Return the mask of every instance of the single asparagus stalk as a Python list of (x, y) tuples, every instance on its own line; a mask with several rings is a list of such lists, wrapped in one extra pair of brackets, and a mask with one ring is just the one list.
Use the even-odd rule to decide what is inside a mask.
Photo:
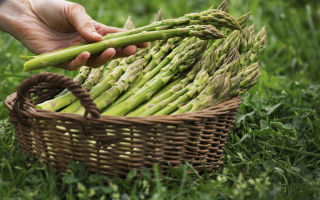
[(228, 12), (229, 11), (229, 7), (228, 0), (223, 0), (221, 4), (218, 6), (217, 10), (223, 10), (221, 11)]
[(19, 58), (25, 61), (28, 61), (33, 59), (37, 56), (30, 56), (24, 55), (20, 55)]
[[(195, 62), (203, 51), (207, 43), (204, 41), (197, 41), (184, 50), (186, 52), (185, 60), (181, 61), (177, 60), (172, 60), (171, 65), (168, 65), (163, 68), (160, 73), (157, 74), (152, 80), (147, 83), (141, 88), (133, 95), (126, 100), (108, 110), (108, 109), (101, 114), (103, 115), (107, 115), (122, 116), (128, 113), (134, 109), (142, 103), (148, 100), (161, 88), (165, 85), (171, 80), (173, 76), (179, 72), (182, 72), (190, 68)], [(175, 57), (178, 58), (178, 56)]]
[(164, 19), (163, 13), (162, 9), (159, 9), (159, 10), (153, 19), (152, 23), (156, 23), (157, 22), (165, 20)]
[(132, 20), (131, 16), (128, 16), (128, 17), (123, 27), (124, 30), (131, 30), (135, 29), (135, 26)]
[(266, 48), (267, 42), (267, 33), (265, 27), (263, 27), (257, 34), (255, 38), (255, 42), (253, 46), (253, 53), (260, 53)]
[(236, 19), (241, 27), (243, 28), (241, 29), (245, 29), (246, 25), (247, 26), (249, 18), (250, 18), (251, 14), (251, 12), (248, 12), (238, 18)]
[(36, 58), (26, 62), (24, 66), (26, 71), (28, 71), (45, 67), (58, 64), (72, 59), (81, 53), (87, 51), (93, 54), (98, 53), (106, 49), (111, 47), (116, 48), (120, 48), (129, 45), (133, 44), (137, 44), (149, 41), (164, 40), (174, 37), (188, 37), (195, 36), (205, 40), (221, 38), (225, 37), (222, 32), (221, 32), (214, 27), (209, 25), (193, 25), (182, 28), (179, 28), (164, 30), (147, 32), (131, 35), (124, 37), (117, 38), (106, 40), (99, 42), (85, 45), (63, 51), (47, 53), (40, 56)]
[(162, 30), (174, 27), (183, 27), (189, 25), (196, 25), (203, 24), (229, 28), (233, 29), (237, 29), (241, 30), (241, 27), (237, 21), (229, 14), (220, 10), (211, 9), (198, 13), (193, 13), (187, 14), (182, 17), (175, 19), (168, 19), (160, 21), (132, 30), (124, 32), (105, 35), (105, 39), (107, 39), (126, 36), (143, 32), (148, 31), (153, 31)]
[[(151, 113), (157, 116), (162, 115), (168, 115), (175, 111), (179, 106), (184, 104), (194, 97), (197, 94), (207, 85), (207, 82), (209, 78), (209, 76), (206, 71), (202, 71), (199, 76), (197, 76), (193, 84), (190, 84), (188, 88), (188, 92), (187, 92), (178, 98), (174, 101), (169, 103), (169, 104), (166, 105), (165, 104), (163, 109), (155, 113)], [(147, 115), (142, 115), (145, 116)]]
[(242, 69), (237, 76), (236, 76), (231, 79), (231, 83), (232, 87), (230, 94), (231, 97), (239, 96), (243, 94), (254, 85), (255, 85), (257, 81), (260, 74), (259, 69), (259, 64), (257, 63), (255, 63), (251, 65)]
[(105, 66), (101, 66), (101, 67), (91, 69), (91, 71), (88, 77), (83, 84), (82, 87), (88, 90), (92, 88), (100, 79), (102, 75), (104, 67)]
[[(83, 83), (88, 76), (91, 70), (92, 69), (86, 66), (82, 66), (79, 71), (79, 73), (75, 76), (73, 80), (74, 82), (78, 82), (79, 84), (83, 84)], [(54, 97), (56, 98), (64, 95), (68, 93), (68, 90), (66, 89), (61, 92), (61, 93)]]
[[(144, 59), (140, 59), (131, 64), (126, 71), (117, 82), (114, 83), (111, 88), (103, 93), (97, 98), (94, 101), (94, 102), (99, 110), (101, 110), (105, 108), (109, 105), (122, 93), (127, 90), (130, 85), (139, 75), (142, 71), (144, 63)], [(82, 107), (75, 113), (77, 114), (81, 114), (81, 115), (85, 113), (85, 109)]]

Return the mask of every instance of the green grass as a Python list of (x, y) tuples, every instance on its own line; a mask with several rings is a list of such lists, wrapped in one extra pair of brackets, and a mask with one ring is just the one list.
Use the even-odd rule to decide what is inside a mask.
[[(262, 74), (257, 85), (243, 96), (243, 102), (236, 120), (234, 129), (229, 138), (223, 159), (225, 163), (223, 170), (218, 173), (208, 172), (201, 177), (195, 172), (187, 176), (186, 172), (193, 169), (187, 165), (171, 170), (167, 176), (151, 179), (149, 171), (143, 169), (143, 177), (137, 179), (133, 170), (125, 180), (117, 179), (113, 180), (97, 175), (88, 175), (82, 164), (72, 163), (73, 168), (65, 175), (60, 175), (50, 168), (46, 168), (38, 161), (27, 159), (21, 152), (14, 137), (14, 132), (8, 118), (8, 113), (3, 104), (5, 97), (15, 91), (18, 84), (33, 73), (22, 72), (23, 64), (18, 55), (27, 53), (24, 47), (7, 35), (0, 33), (0, 40), (0, 110), (0, 199), (125, 199), (195, 199), (320, 199), (320, 65), (319, 61), (320, 55), (320, 5), (315, 1), (231, 0), (232, 13), (237, 16), (250, 9), (253, 13), (252, 19), (256, 24), (257, 29), (266, 25), (269, 37), (267, 50), (261, 58)], [(149, 23), (151, 17), (161, 7), (167, 17), (176, 17), (188, 12), (202, 10), (209, 7), (211, 2), (203, 0), (192, 1), (182, 0), (173, 1), (143, 0), (137, 2), (121, 0), (96, 1), (92, 0), (81, 1), (93, 18), (108, 25), (120, 26), (130, 14), (138, 26)], [(52, 72), (64, 73), (59, 69), (51, 69)]]

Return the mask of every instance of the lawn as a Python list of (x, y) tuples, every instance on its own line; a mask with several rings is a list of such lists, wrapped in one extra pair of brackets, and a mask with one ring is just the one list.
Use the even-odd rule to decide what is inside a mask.
[[(144, 171), (144, 176), (136, 180), (134, 172), (129, 173), (125, 180), (113, 179), (94, 174), (89, 176), (81, 164), (72, 163), (72, 170), (64, 175), (60, 175), (53, 169), (44, 167), (40, 161), (28, 160), (21, 152), (14, 136), (14, 130), (8, 119), (8, 112), (4, 105), (5, 97), (14, 92), (20, 82), (38, 71), (30, 73), (23, 72), (23, 62), (17, 57), (21, 54), (26, 54), (27, 50), (18, 42), (4, 33), (0, 33), (0, 172), (0, 199), (143, 199), (320, 199), (320, 37), (320, 4), (316, 1), (282, 0), (231, 0), (231, 12), (235, 17), (249, 10), (253, 11), (251, 21), (255, 23), (257, 29), (266, 26), (268, 33), (268, 46), (261, 59), (261, 76), (257, 85), (243, 96), (243, 102), (235, 121), (235, 127), (229, 136), (224, 156), (224, 168), (219, 172), (208, 172), (200, 177), (196, 172), (186, 175), (186, 171), (192, 169), (188, 164), (176, 169), (172, 169), (167, 176), (151, 179), (149, 171)], [(86, 0), (78, 0), (93, 18), (102, 23), (112, 26), (121, 26), (129, 14), (137, 26), (146, 25), (158, 9), (162, 8), (166, 17), (177, 17), (189, 12), (204, 10), (213, 4), (217, 5), (219, 1), (197, 0), (141, 0), (137, 1), (113, 0), (104, 1)], [(66, 73), (61, 70), (50, 69), (51, 72)], [(71, 76), (76, 72), (68, 72), (66, 74)]]

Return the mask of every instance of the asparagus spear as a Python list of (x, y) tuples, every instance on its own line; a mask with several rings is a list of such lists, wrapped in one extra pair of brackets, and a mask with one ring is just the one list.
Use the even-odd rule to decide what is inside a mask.
[(220, 10), (225, 11), (223, 12), (228, 12), (229, 11), (229, 7), (228, 0), (223, 0), (221, 4), (219, 5), (217, 9)]
[(145, 32), (140, 33), (123, 37), (106, 40), (100, 42), (84, 45), (63, 51), (47, 53), (39, 56), (34, 59), (27, 61), (24, 66), (26, 71), (28, 71), (45, 67), (58, 64), (62, 62), (70, 60), (74, 58), (82, 52), (87, 51), (93, 54), (98, 53), (110, 47), (119, 48), (129, 45), (133, 44), (137, 44), (149, 41), (163, 40), (168, 39), (174, 37), (186, 37), (195, 36), (205, 40), (210, 39), (222, 38), (225, 37), (222, 32), (221, 32), (214, 27), (210, 25), (192, 25), (182, 28), (177, 28), (157, 31)]
[(159, 21), (162, 21), (164, 18), (163, 14), (162, 9), (159, 9), (158, 13), (156, 14), (153, 20), (153, 23), (155, 23)]
[[(88, 76), (91, 70), (92, 69), (86, 66), (82, 66), (79, 71), (79, 73), (75, 76), (73, 80), (74, 82), (78, 82), (79, 84), (83, 84), (83, 83)], [(61, 93), (56, 96), (54, 97), (56, 98), (64, 95), (69, 92), (68, 91), (67, 89), (66, 89), (61, 92)]]
[(207, 43), (204, 41), (198, 41), (190, 45), (185, 49), (181, 53), (185, 54), (184, 60), (174, 60), (180, 57), (175, 55), (175, 58), (166, 66), (160, 70), (161, 72), (156, 75), (152, 80), (148, 82), (133, 95), (127, 99), (116, 106), (108, 110), (108, 109), (101, 114), (105, 115), (109, 115), (122, 116), (128, 113), (135, 108), (145, 101), (150, 99), (156, 92), (170, 81), (174, 75), (178, 73), (186, 70), (190, 68), (195, 62), (203, 50)]
[(205, 11), (197, 13), (193, 13), (187, 14), (182, 17), (175, 19), (168, 19), (157, 22), (132, 30), (125, 32), (109, 34), (104, 38), (107, 39), (126, 36), (143, 32), (147, 31), (151, 31), (162, 30), (174, 27), (182, 27), (190, 25), (196, 25), (203, 24), (229, 28), (232, 29), (237, 29), (241, 30), (241, 27), (237, 21), (229, 14), (220, 10), (210, 9)]
[(267, 40), (267, 33), (265, 27), (263, 27), (257, 34), (255, 37), (255, 42), (253, 46), (253, 53), (260, 53), (266, 48)]
[(251, 12), (248, 12), (238, 18), (236, 19), (241, 27), (243, 28), (241, 29), (245, 29), (246, 25), (247, 26), (250, 15), (251, 17)]

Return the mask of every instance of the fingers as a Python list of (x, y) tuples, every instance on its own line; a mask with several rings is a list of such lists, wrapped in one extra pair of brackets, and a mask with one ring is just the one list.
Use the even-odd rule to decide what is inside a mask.
[(95, 21), (93, 21), (93, 23), (95, 27), (95, 28), (99, 34), (104, 36), (110, 33), (115, 33), (123, 31), (124, 30), (119, 28), (107, 26), (102, 24)]
[(74, 3), (69, 3), (65, 8), (65, 14), (67, 18), (70, 23), (79, 33), (86, 41), (91, 42), (97, 42), (103, 40), (103, 37), (97, 32), (94, 24), (92, 19), (87, 14), (85, 10), (81, 5)]
[(137, 46), (133, 45), (130, 45), (126, 47), (121, 49), (116, 49), (117, 53), (115, 57), (117, 58), (126, 57), (127, 57), (136, 53), (138, 50)]
[(144, 48), (148, 47), (148, 43), (146, 42), (144, 43), (138, 44), (137, 47), (140, 48)]
[(116, 50), (114, 48), (110, 48), (106, 50), (99, 55), (100, 56), (94, 57), (90, 59), (89, 60), (86, 65), (90, 67), (95, 67), (93, 68), (99, 67), (103, 65), (112, 59), (116, 54)]

